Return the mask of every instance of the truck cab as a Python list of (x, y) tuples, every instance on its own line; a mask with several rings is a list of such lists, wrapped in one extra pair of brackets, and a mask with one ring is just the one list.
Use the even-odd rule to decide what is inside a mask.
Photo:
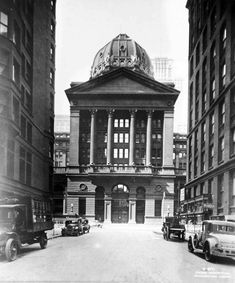
[(5, 254), (8, 261), (12, 261), (17, 258), (17, 254), (20, 250), (22, 244), (28, 244), (39, 243), (42, 249), (46, 248), (47, 244), (47, 236), (45, 231), (53, 228), (53, 222), (44, 218), (44, 221), (37, 223), (34, 219), (33, 215), (32, 202), (31, 202), (8, 204), (0, 204), (0, 254)]

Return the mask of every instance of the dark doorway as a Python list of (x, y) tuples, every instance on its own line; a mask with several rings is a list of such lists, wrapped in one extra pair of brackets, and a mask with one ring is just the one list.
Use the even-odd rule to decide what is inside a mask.
[(79, 216), (85, 216), (86, 214), (86, 198), (82, 197), (80, 197), (79, 200)]
[(95, 199), (95, 219), (102, 222), (104, 221), (104, 188), (102, 187), (98, 187), (96, 188)]
[(136, 223), (144, 223), (145, 215), (145, 189), (142, 187), (138, 187), (136, 191)]
[(111, 219), (112, 223), (127, 223), (129, 219), (129, 190), (126, 186), (122, 184), (118, 184), (113, 188), (112, 195), (112, 200)]

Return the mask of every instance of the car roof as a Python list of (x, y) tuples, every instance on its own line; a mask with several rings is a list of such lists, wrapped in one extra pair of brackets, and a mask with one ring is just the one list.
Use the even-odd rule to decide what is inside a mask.
[(235, 226), (235, 222), (229, 221), (215, 220), (204, 220), (203, 223), (208, 223), (220, 225), (224, 225)]
[(15, 208), (25, 206), (27, 205), (21, 204), (7, 204), (5, 205), (0, 205), (0, 208)]

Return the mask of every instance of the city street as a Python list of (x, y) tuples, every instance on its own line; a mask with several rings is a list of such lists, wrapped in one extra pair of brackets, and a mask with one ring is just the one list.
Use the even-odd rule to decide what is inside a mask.
[(178, 282), (234, 282), (235, 274), (235, 262), (227, 260), (218, 260), (214, 263), (209, 263), (205, 261), (203, 256), (189, 253), (187, 249), (187, 242), (180, 242), (176, 240), (165, 241), (160, 232), (155, 226), (143, 225), (111, 224), (113, 225), (104, 225), (103, 228), (92, 227), (90, 233), (77, 237), (59, 237), (49, 240), (47, 249), (41, 250), (38, 244), (31, 245), (23, 248), (16, 261), (8, 263), (4, 257), (0, 257), (0, 281), (30, 281), (93, 282)]

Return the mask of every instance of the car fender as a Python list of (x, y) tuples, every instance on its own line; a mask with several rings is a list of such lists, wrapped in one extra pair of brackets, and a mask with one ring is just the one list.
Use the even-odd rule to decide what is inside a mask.
[(215, 246), (218, 241), (214, 238), (207, 238), (204, 243), (203, 246), (203, 252), (204, 250), (206, 245), (208, 244), (210, 248), (210, 250), (212, 253), (215, 248)]

